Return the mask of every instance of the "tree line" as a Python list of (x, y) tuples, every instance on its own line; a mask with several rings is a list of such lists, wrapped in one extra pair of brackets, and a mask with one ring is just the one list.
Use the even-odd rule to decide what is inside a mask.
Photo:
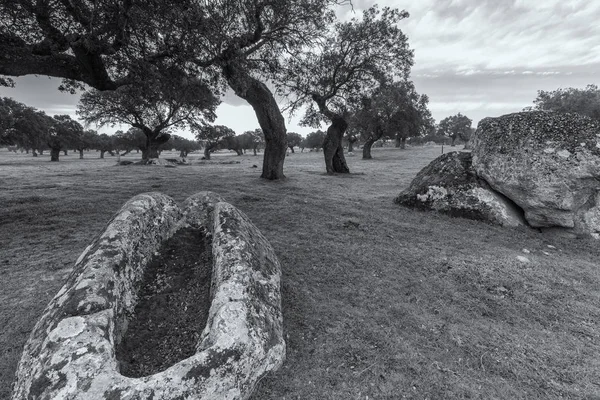
[[(71, 92), (85, 90), (78, 112), (81, 119), (101, 125), (124, 123), (142, 131), (145, 137), (144, 159), (155, 157), (161, 146), (169, 141), (171, 129), (187, 125), (202, 141), (211, 142), (203, 136), (223, 133), (213, 124), (220, 97), (228, 88), (253, 107), (261, 130), (264, 153), (261, 177), (270, 180), (284, 178), (283, 167), (289, 140), (283, 115), (275, 96), (286, 99), (285, 110), (290, 113), (303, 112), (302, 124), (318, 128), (324, 123), (328, 124), (322, 146), (327, 173), (349, 173), (342, 144), (346, 136), (350, 141), (364, 136), (364, 156), (369, 157), (369, 147), (393, 128), (400, 146), (408, 137), (428, 134), (433, 128), (426, 95), (417, 93), (410, 78), (414, 55), (400, 26), (409, 15), (406, 11), (393, 8), (372, 6), (348, 21), (339, 21), (336, 16), (337, 7), (353, 7), (348, 0), (233, 0), (211, 1), (183, 0), (172, 2), (71, 0), (67, 1), (39, 0), (0, 0), (0, 85), (13, 85), (10, 77), (37, 74), (62, 78), (61, 90)], [(467, 135), (467, 118), (460, 114), (442, 122), (437, 127), (455, 139)]]
[[(268, 179), (284, 179), (283, 164), (288, 147), (285, 120), (274, 93), (288, 100), (291, 113), (307, 106), (304, 123), (310, 126), (324, 121), (329, 123), (324, 142), (324, 155), (328, 173), (348, 172), (341, 143), (353, 110), (365, 103), (362, 97), (375, 93), (379, 87), (400, 82), (408, 83), (414, 55), (399, 25), (409, 14), (393, 8), (373, 6), (351, 21), (337, 21), (335, 7), (352, 5), (348, 0), (295, 0), (283, 2), (264, 0), (205, 2), (186, 0), (175, 2), (148, 2), (139, 0), (95, 2), (91, 0), (56, 1), (0, 0), (0, 63), (1, 84), (11, 85), (10, 76), (38, 74), (64, 78), (60, 89), (72, 92), (91, 88), (82, 97), (79, 114), (84, 121), (100, 124), (127, 123), (143, 132), (146, 137), (147, 158), (154, 157), (172, 128), (185, 125), (201, 136), (215, 119), (214, 111), (227, 87), (253, 107), (262, 131), (265, 150), (261, 177)], [(265, 82), (275, 84), (273, 90)]]

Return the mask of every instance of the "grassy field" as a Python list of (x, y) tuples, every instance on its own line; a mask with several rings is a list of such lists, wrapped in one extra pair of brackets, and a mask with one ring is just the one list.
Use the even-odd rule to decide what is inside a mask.
[[(289, 355), (282, 369), (261, 380), (252, 399), (600, 399), (600, 247), (598, 241), (547, 236), (528, 229), (506, 229), (478, 222), (402, 208), (391, 201), (427, 163), (440, 153), (440, 146), (408, 149), (373, 149), (373, 161), (348, 156), (352, 175), (326, 176), (321, 153), (298, 153), (287, 156), (285, 172), (289, 179), (279, 183), (260, 180), (261, 157), (224, 155), (213, 157), (216, 163), (168, 168), (161, 166), (116, 166), (114, 158), (99, 160), (96, 153), (87, 153), (84, 161), (71, 154), (58, 163), (0, 150), (0, 399), (7, 398), (25, 340), (48, 302), (59, 289), (80, 253), (128, 198), (141, 192), (162, 191), (179, 201), (200, 190), (214, 190), (249, 215), (273, 245), (281, 261), (284, 326)], [(240, 160), (239, 164), (219, 164), (218, 161)], [(518, 261), (517, 256), (527, 256), (529, 263)]]

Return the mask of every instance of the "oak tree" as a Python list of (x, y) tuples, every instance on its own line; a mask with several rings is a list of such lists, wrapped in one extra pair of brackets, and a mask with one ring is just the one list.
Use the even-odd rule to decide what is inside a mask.
[(204, 147), (204, 158), (209, 161), (211, 157), (211, 153), (218, 149), (219, 146), (225, 138), (231, 137), (235, 136), (235, 131), (228, 127), (223, 125), (202, 125), (193, 127), (196, 133), (196, 139), (202, 143)]
[(590, 84), (583, 89), (573, 88), (559, 89), (552, 91), (538, 91), (537, 97), (534, 101), (535, 105), (535, 109), (562, 112), (578, 113), (600, 121), (600, 90), (597, 85)]
[(294, 152), (294, 147), (296, 146), (300, 146), (301, 142), (302, 144), (303, 137), (299, 134), (295, 132), (288, 132), (287, 135), (287, 144), (293, 154)]
[(74, 147), (80, 141), (84, 131), (83, 126), (78, 122), (74, 120), (68, 115), (55, 115), (53, 118), (53, 122), (48, 131), (46, 137), (46, 143), (50, 149), (51, 161), (58, 162), (61, 150), (65, 150), (70, 147)]
[(145, 161), (158, 157), (158, 147), (169, 139), (169, 129), (201, 124), (205, 121), (213, 121), (215, 117), (214, 111), (219, 102), (209, 87), (203, 80), (188, 78), (174, 70), (172, 79), (166, 79), (155, 83), (123, 86), (113, 91), (105, 91), (91, 90), (82, 95), (77, 113), (88, 124), (94, 123), (100, 126), (104, 125), (127, 124), (142, 131), (146, 137), (146, 143), (141, 157)]
[[(34, 74), (45, 75), (64, 79), (63, 89), (73, 90), (83, 83), (99, 90), (111, 90), (121, 86), (147, 80), (150, 71), (156, 71), (157, 65), (167, 60), (176, 61), (177, 47), (170, 34), (174, 29), (174, 25), (181, 12), (170, 2), (151, 2), (139, 0), (34, 0), (0, 0), (0, 75), (19, 76)], [(6, 77), (0, 80), (0, 84), (11, 85), (11, 79)]]
[(438, 126), (438, 133), (449, 137), (452, 139), (451, 146), (455, 146), (455, 140), (458, 138), (466, 142), (470, 139), (472, 120), (467, 117), (459, 112), (458, 114), (451, 116), (445, 118), (441, 120)]
[(409, 48), (407, 38), (398, 26), (401, 21), (408, 17), (408, 12), (386, 7), (381, 10), (375, 6), (364, 11), (361, 18), (334, 24), (317, 44), (305, 47), (300, 54), (288, 56), (276, 81), (279, 92), (290, 100), (289, 108), (293, 112), (306, 105), (307, 110), (303, 120), (304, 125), (317, 127), (325, 120), (330, 122), (323, 146), (327, 174), (350, 172), (343, 153), (342, 139), (348, 126), (348, 118), (352, 108), (359, 104), (361, 96), (375, 90), (382, 82), (407, 81), (413, 61), (413, 53)]

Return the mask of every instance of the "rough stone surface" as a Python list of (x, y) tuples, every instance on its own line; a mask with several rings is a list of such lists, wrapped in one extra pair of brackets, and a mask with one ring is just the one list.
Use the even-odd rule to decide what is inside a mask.
[(396, 198), (394, 202), (410, 207), (421, 209), (434, 210), (454, 216), (486, 221), (505, 226), (519, 226), (525, 224), (521, 211), (505, 198), (492, 190), (485, 182), (477, 178), (471, 164), (471, 154), (467, 152), (449, 152), (432, 161), (429, 165), (419, 172), (409, 187)]
[[(213, 194), (206, 192), (188, 198), (182, 210), (168, 197), (158, 193), (150, 193), (133, 197), (115, 216), (104, 231), (82, 254), (67, 282), (50, 303), (30, 336), (19, 365), (13, 395), (13, 400), (56, 399), (245, 399), (249, 397), (259, 379), (267, 372), (279, 368), (285, 356), (285, 344), (283, 339), (280, 288), (280, 265), (270, 244), (245, 215)], [(208, 322), (196, 347), (196, 353), (159, 373), (141, 378), (130, 378), (120, 375), (115, 349), (126, 328), (128, 317), (132, 314), (137, 301), (135, 288), (142, 276), (147, 262), (162, 243), (179, 229), (188, 226), (204, 226), (212, 235), (213, 264), (211, 305)]]
[(562, 227), (574, 232), (600, 236), (600, 124), (584, 116), (540, 111), (511, 114), (496, 118), (488, 118), (481, 121), (472, 139), (473, 149), (473, 165), (478, 176), (486, 180), (492, 188), (508, 197), (524, 210), (526, 219), (532, 227)]

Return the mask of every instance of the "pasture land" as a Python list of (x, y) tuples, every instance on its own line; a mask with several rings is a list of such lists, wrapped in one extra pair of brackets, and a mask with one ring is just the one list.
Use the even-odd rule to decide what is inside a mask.
[[(52, 164), (47, 156), (37, 158), (0, 151), (0, 399), (7, 399), (22, 348), (33, 326), (70, 271), (78, 256), (128, 198), (142, 192), (160, 191), (180, 201), (197, 191), (213, 190), (246, 213), (272, 243), (282, 264), (282, 290), (287, 359), (281, 370), (262, 379), (252, 399), (438, 399), (449, 398), (512, 399), (600, 399), (600, 243), (588, 238), (571, 239), (544, 235), (529, 229), (507, 229), (479, 222), (411, 210), (393, 204), (392, 199), (407, 186), (419, 170), (440, 153), (440, 146), (406, 149), (373, 149), (374, 160), (362, 161), (359, 155), (347, 157), (352, 175), (325, 176), (322, 153), (296, 153), (286, 157), (286, 181), (269, 182), (259, 179), (262, 158), (253, 156), (215, 155), (213, 163), (167, 168), (163, 166), (115, 166), (115, 158), (98, 159), (97, 153), (87, 153), (82, 161), (73, 153)], [(529, 263), (520, 262), (516, 256), (528, 257)], [(237, 164), (222, 164), (218, 161), (241, 161)]]

